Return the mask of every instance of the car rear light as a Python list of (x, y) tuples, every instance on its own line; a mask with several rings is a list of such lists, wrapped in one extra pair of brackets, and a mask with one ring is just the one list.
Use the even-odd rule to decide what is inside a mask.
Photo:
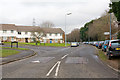
[(104, 44), (107, 46), (109, 44)]
[(111, 48), (111, 41), (109, 45)]

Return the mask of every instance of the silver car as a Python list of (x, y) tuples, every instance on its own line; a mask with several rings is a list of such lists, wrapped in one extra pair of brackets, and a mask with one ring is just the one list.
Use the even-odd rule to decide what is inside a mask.
[(76, 42), (71, 42), (71, 47), (77, 47), (78, 45), (78, 43)]

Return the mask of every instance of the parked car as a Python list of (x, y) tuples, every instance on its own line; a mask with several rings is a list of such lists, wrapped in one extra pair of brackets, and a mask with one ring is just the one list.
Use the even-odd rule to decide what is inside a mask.
[(71, 42), (71, 47), (77, 47), (78, 45), (78, 43), (76, 42)]
[(120, 56), (120, 39), (118, 40), (110, 40), (109, 43), (107, 50), (107, 54), (109, 60), (110, 58), (111, 60), (112, 56)]
[(103, 43), (102, 49), (105, 53), (106, 52), (106, 48), (107, 48), (110, 40), (105, 40), (104, 45)]
[(0, 43), (0, 45), (3, 45), (4, 44), (1, 40)]
[(95, 45), (97, 48), (99, 44), (99, 41), (97, 41)]
[(93, 46), (96, 46), (97, 41), (94, 41), (93, 44)]
[(98, 48), (101, 49), (103, 44), (104, 44), (104, 41), (100, 41), (98, 45)]

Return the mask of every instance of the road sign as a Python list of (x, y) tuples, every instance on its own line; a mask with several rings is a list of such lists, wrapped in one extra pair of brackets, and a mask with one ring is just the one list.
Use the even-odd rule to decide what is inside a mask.
[(109, 32), (104, 32), (104, 35), (109, 35), (111, 33)]

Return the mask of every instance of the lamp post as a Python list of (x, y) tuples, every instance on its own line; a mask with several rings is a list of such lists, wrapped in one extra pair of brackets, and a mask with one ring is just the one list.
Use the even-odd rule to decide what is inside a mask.
[[(110, 12), (110, 41), (112, 39), (111, 32), (111, 28), (112, 16), (112, 12)], [(111, 5), (110, 8), (111, 9), (112, 9)], [(112, 6), (112, 3), (111, 4)]]
[(66, 17), (67, 15), (71, 15), (73, 13), (69, 13), (65, 14), (65, 47), (66, 45)]

